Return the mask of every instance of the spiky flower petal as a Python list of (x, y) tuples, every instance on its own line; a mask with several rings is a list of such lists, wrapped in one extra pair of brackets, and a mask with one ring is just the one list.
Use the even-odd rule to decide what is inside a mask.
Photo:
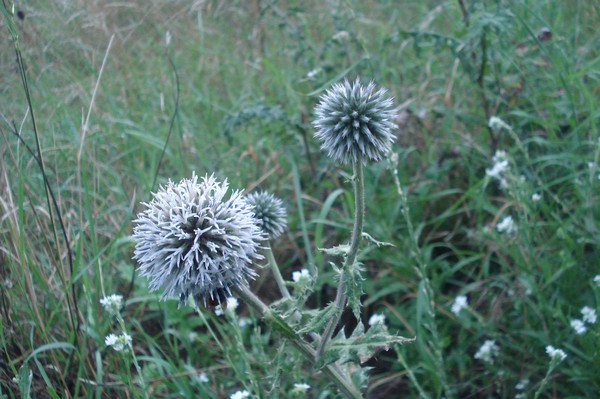
[(321, 143), (321, 148), (326, 151), (331, 158), (345, 164), (351, 161), (356, 162), (360, 157), (364, 162), (368, 159), (375, 162), (380, 161), (390, 150), (395, 138), (394, 132), (397, 127), (394, 122), (396, 115), (391, 98), (387, 97), (385, 89), (377, 89), (372, 81), (365, 88), (358, 78), (352, 83), (346, 80), (342, 83), (335, 84), (320, 98), (320, 102), (315, 107), (316, 119), (313, 124), (317, 130), (315, 136)]
[(199, 183), (195, 173), (191, 179), (183, 179), (178, 185), (170, 181), (155, 194), (152, 201), (144, 204), (147, 208), (138, 214), (133, 232), (136, 243), (134, 257), (138, 262), (141, 275), (150, 278), (149, 289), (154, 290), (164, 287), (163, 298), (177, 297), (184, 303), (191, 294), (197, 302), (201, 298), (205, 302), (208, 297), (218, 301), (231, 294), (230, 287), (244, 283), (247, 277), (253, 278), (257, 275), (250, 267), (253, 262), (263, 257), (258, 253), (259, 244), (264, 238), (253, 211), (253, 207), (248, 204), (241, 191), (233, 191), (227, 200), (228, 184), (226, 180), (221, 183), (213, 176), (205, 176)]
[(272, 194), (264, 191), (260, 192), (252, 193), (246, 197), (248, 203), (254, 207), (255, 218), (259, 221), (260, 226), (269, 239), (274, 239), (280, 236), (286, 228), (287, 223), (286, 212), (281, 199), (277, 198)]

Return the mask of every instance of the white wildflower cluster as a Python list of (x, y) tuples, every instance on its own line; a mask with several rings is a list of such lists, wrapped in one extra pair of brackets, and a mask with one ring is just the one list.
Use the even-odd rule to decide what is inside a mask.
[(513, 218), (510, 215), (505, 217), (496, 225), (496, 230), (500, 233), (511, 234), (515, 232), (516, 228)]
[(115, 294), (111, 294), (113, 295), (106, 296), (100, 299), (100, 303), (103, 307), (109, 314), (114, 315), (119, 313), (122, 305), (123, 299), (122, 295)]
[(539, 202), (542, 198), (541, 194), (537, 193), (533, 193), (535, 194), (532, 194), (531, 199), (533, 202)]
[(466, 309), (468, 306), (468, 300), (467, 296), (463, 295), (458, 295), (455, 299), (453, 304), (451, 308), (452, 313), (453, 313), (457, 316), (460, 314), (461, 310)]
[(510, 162), (508, 156), (506, 152), (498, 149), (492, 159), (493, 163), (492, 167), (486, 170), (486, 175), (490, 177), (498, 180), (501, 188), (507, 187), (506, 175), (510, 168)]
[(552, 359), (558, 359), (559, 361), (563, 361), (567, 356), (565, 352), (561, 349), (556, 348), (551, 345), (547, 345), (549, 346), (546, 346), (546, 352), (550, 357)]
[(600, 286), (600, 274), (599, 274), (594, 277), (593, 281), (599, 288)]
[(121, 351), (128, 348), (131, 344), (132, 338), (128, 333), (124, 333), (119, 335), (111, 334), (105, 337), (105, 345), (112, 348), (116, 351)]
[(300, 269), (302, 270), (292, 272), (292, 279), (295, 283), (299, 283), (299, 282), (308, 280), (310, 277), (309, 271), (306, 269)]
[(377, 324), (385, 324), (385, 315), (383, 314), (376, 314), (378, 313), (374, 314), (369, 318), (368, 323), (371, 326), (373, 326)]
[(230, 399), (245, 399), (250, 397), (250, 393), (246, 390), (241, 390), (243, 391), (237, 391), (230, 395)]
[(238, 320), (238, 325), (240, 328), (244, 328), (252, 324), (252, 320), (250, 318), (244, 317), (240, 317)]
[(499, 353), (499, 348), (497, 344), (496, 346), (495, 340), (486, 340), (476, 353), (475, 352), (474, 358), (482, 361), (486, 363), (492, 364), (494, 363), (494, 359)]
[(530, 380), (526, 378), (521, 380), (520, 380), (515, 387), (516, 390), (525, 390), (530, 383)]
[(582, 318), (580, 319), (572, 319), (570, 322), (570, 326), (575, 330), (576, 334), (581, 335), (585, 334), (587, 331), (587, 324), (595, 324), (597, 321), (597, 314), (596, 310), (588, 306), (584, 306), (581, 310)]
[(310, 385), (305, 383), (295, 383), (294, 385), (293, 392), (298, 393), (305, 393), (310, 389)]
[(512, 130), (512, 128), (505, 121), (500, 118), (496, 116), (491, 116), (488, 122), (488, 125), (493, 131), (498, 132), (503, 129), (508, 130)]
[(322, 72), (322, 68), (318, 67), (309, 71), (306, 76), (307, 78), (312, 80), (313, 79), (320, 73)]
[[(228, 297), (226, 300), (226, 307), (225, 312), (229, 312), (234, 313), (237, 308), (239, 305), (239, 301), (234, 297)], [(217, 305), (215, 308), (215, 314), (218, 316), (222, 316), (224, 313), (224, 309), (223, 311), (222, 305)]]

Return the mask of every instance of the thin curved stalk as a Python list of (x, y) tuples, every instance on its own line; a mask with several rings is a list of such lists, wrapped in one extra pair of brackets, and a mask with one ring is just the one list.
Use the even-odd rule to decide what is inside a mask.
[(277, 263), (274, 257), (270, 244), (267, 243), (265, 253), (271, 270), (274, 278), (283, 297), (287, 299), (291, 299), (291, 296), (285, 284), (285, 282), (282, 276)]
[(362, 158), (360, 154), (353, 163), (353, 181), (355, 200), (355, 208), (354, 223), (349, 250), (342, 268), (336, 294), (334, 303), (338, 311), (336, 312), (335, 317), (331, 318), (326, 326), (317, 350), (317, 359), (322, 355), (341, 317), (342, 312), (346, 305), (347, 299), (344, 277), (344, 271), (353, 264), (356, 260), (364, 223), (365, 202), (364, 193), (364, 178)]

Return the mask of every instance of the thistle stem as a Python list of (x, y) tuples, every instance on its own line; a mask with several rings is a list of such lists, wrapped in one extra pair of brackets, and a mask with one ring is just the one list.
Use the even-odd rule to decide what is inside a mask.
[(285, 283), (273, 254), (272, 249), (268, 242), (266, 245), (266, 256), (270, 267), (276, 282), (281, 293), (283, 297), (287, 299), (291, 299), (291, 296), (285, 284)]
[(330, 319), (324, 330), (322, 338), (317, 349), (316, 360), (321, 356), (333, 334), (335, 329), (339, 322), (343, 311), (346, 305), (347, 299), (344, 275), (344, 271), (353, 264), (356, 260), (364, 223), (365, 204), (364, 191), (364, 180), (362, 156), (359, 154), (353, 164), (353, 181), (355, 200), (355, 207), (354, 224), (351, 239), (350, 247), (342, 268), (335, 298), (334, 305), (338, 309), (334, 317)]
[[(244, 285), (239, 285), (233, 288), (233, 291), (264, 320), (268, 323), (285, 338), (311, 363), (315, 361), (316, 351), (297, 334), (292, 327), (289, 326), (286, 321), (276, 314), (261, 300)], [(360, 391), (354, 385), (347, 376), (342, 373), (335, 365), (326, 365), (322, 370), (347, 398), (354, 399), (362, 399), (363, 397)]]

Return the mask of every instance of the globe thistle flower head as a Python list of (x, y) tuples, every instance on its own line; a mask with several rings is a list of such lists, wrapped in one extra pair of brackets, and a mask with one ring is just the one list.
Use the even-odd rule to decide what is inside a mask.
[(255, 215), (263, 232), (267, 235), (269, 239), (274, 239), (280, 236), (286, 228), (287, 222), (287, 215), (281, 199), (277, 198), (272, 194), (264, 191), (260, 192), (252, 193), (246, 197), (247, 202), (253, 206)]
[(353, 83), (346, 80), (342, 83), (335, 84), (320, 98), (320, 102), (315, 107), (316, 119), (313, 124), (316, 129), (315, 137), (321, 142), (321, 148), (326, 151), (331, 158), (345, 164), (351, 161), (355, 162), (359, 159), (379, 162), (390, 150), (395, 138), (394, 132), (397, 127), (394, 122), (396, 116), (392, 98), (387, 97), (385, 89), (377, 89), (373, 81), (365, 87), (358, 78)]
[(133, 231), (133, 237), (136, 242), (134, 257), (138, 262), (141, 275), (149, 278), (149, 286), (152, 291), (164, 287), (162, 298), (179, 297), (181, 305), (191, 295), (198, 303), (201, 299), (205, 305), (207, 298), (218, 301), (231, 295), (230, 287), (244, 283), (247, 278), (253, 278), (257, 275), (250, 267), (253, 262), (263, 258), (257, 251), (264, 236), (254, 216), (253, 207), (248, 204), (241, 191), (233, 191), (227, 199), (228, 181), (220, 182), (212, 175), (203, 177), (200, 182), (194, 173), (191, 179), (184, 179), (177, 184), (170, 181), (155, 194), (151, 202), (142, 204), (147, 208), (138, 214)]

